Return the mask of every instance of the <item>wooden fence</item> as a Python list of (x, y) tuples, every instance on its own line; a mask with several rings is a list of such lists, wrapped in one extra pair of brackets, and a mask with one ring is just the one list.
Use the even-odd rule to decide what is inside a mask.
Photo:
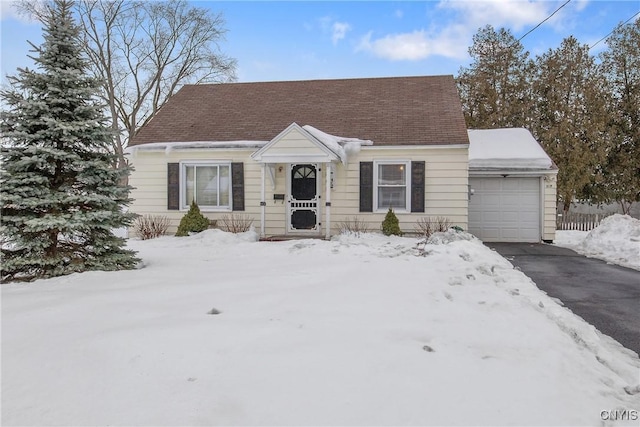
[(566, 213), (568, 214), (559, 213), (556, 222), (556, 226), (557, 230), (572, 230), (589, 231), (597, 227), (603, 219), (611, 215), (612, 214), (595, 214), (573, 213)]

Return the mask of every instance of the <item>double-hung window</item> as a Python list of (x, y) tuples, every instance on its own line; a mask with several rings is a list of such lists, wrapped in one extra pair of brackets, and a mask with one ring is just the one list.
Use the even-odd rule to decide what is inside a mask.
[(226, 162), (196, 162), (188, 163), (186, 162), (182, 164), (182, 172), (181, 204), (183, 209), (188, 209), (189, 205), (194, 201), (198, 204), (199, 208), (206, 210), (231, 210), (231, 184), (230, 163)]
[(374, 167), (374, 208), (379, 211), (388, 210), (389, 208), (400, 211), (410, 211), (410, 161), (377, 161)]

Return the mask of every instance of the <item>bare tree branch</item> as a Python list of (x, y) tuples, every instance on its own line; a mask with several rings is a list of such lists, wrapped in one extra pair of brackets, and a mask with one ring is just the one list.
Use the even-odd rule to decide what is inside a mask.
[[(115, 134), (113, 148), (119, 159), (119, 165), (125, 165), (124, 148), (140, 127), (149, 121), (177, 90), (184, 84), (234, 81), (236, 61), (221, 53), (219, 43), (224, 40), (225, 30), (223, 16), (204, 8), (191, 6), (186, 0), (170, 0), (163, 2), (116, 0), (79, 0), (74, 4), (78, 22), (83, 32), (86, 53), (93, 74), (104, 82), (102, 96), (111, 119), (111, 126)], [(37, 19), (42, 18), (42, 3), (24, 0), (20, 4), (21, 12)]]

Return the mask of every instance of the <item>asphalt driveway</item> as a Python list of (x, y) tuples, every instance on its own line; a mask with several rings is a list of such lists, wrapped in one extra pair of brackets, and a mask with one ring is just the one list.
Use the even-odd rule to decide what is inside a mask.
[(571, 250), (547, 244), (515, 243), (485, 243), (506, 258), (534, 281), (538, 287), (552, 297), (560, 299), (565, 306), (604, 333), (612, 337), (624, 346), (640, 354), (640, 271), (608, 264), (603, 261), (582, 256)]

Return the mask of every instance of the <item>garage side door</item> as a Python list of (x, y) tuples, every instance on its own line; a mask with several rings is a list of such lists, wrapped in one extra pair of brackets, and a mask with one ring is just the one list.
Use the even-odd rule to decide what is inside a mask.
[(469, 231), (483, 241), (492, 242), (537, 242), (541, 240), (540, 225), (540, 183), (539, 178), (492, 177), (490, 178), (469, 178), (470, 185), (474, 192), (469, 203)]

